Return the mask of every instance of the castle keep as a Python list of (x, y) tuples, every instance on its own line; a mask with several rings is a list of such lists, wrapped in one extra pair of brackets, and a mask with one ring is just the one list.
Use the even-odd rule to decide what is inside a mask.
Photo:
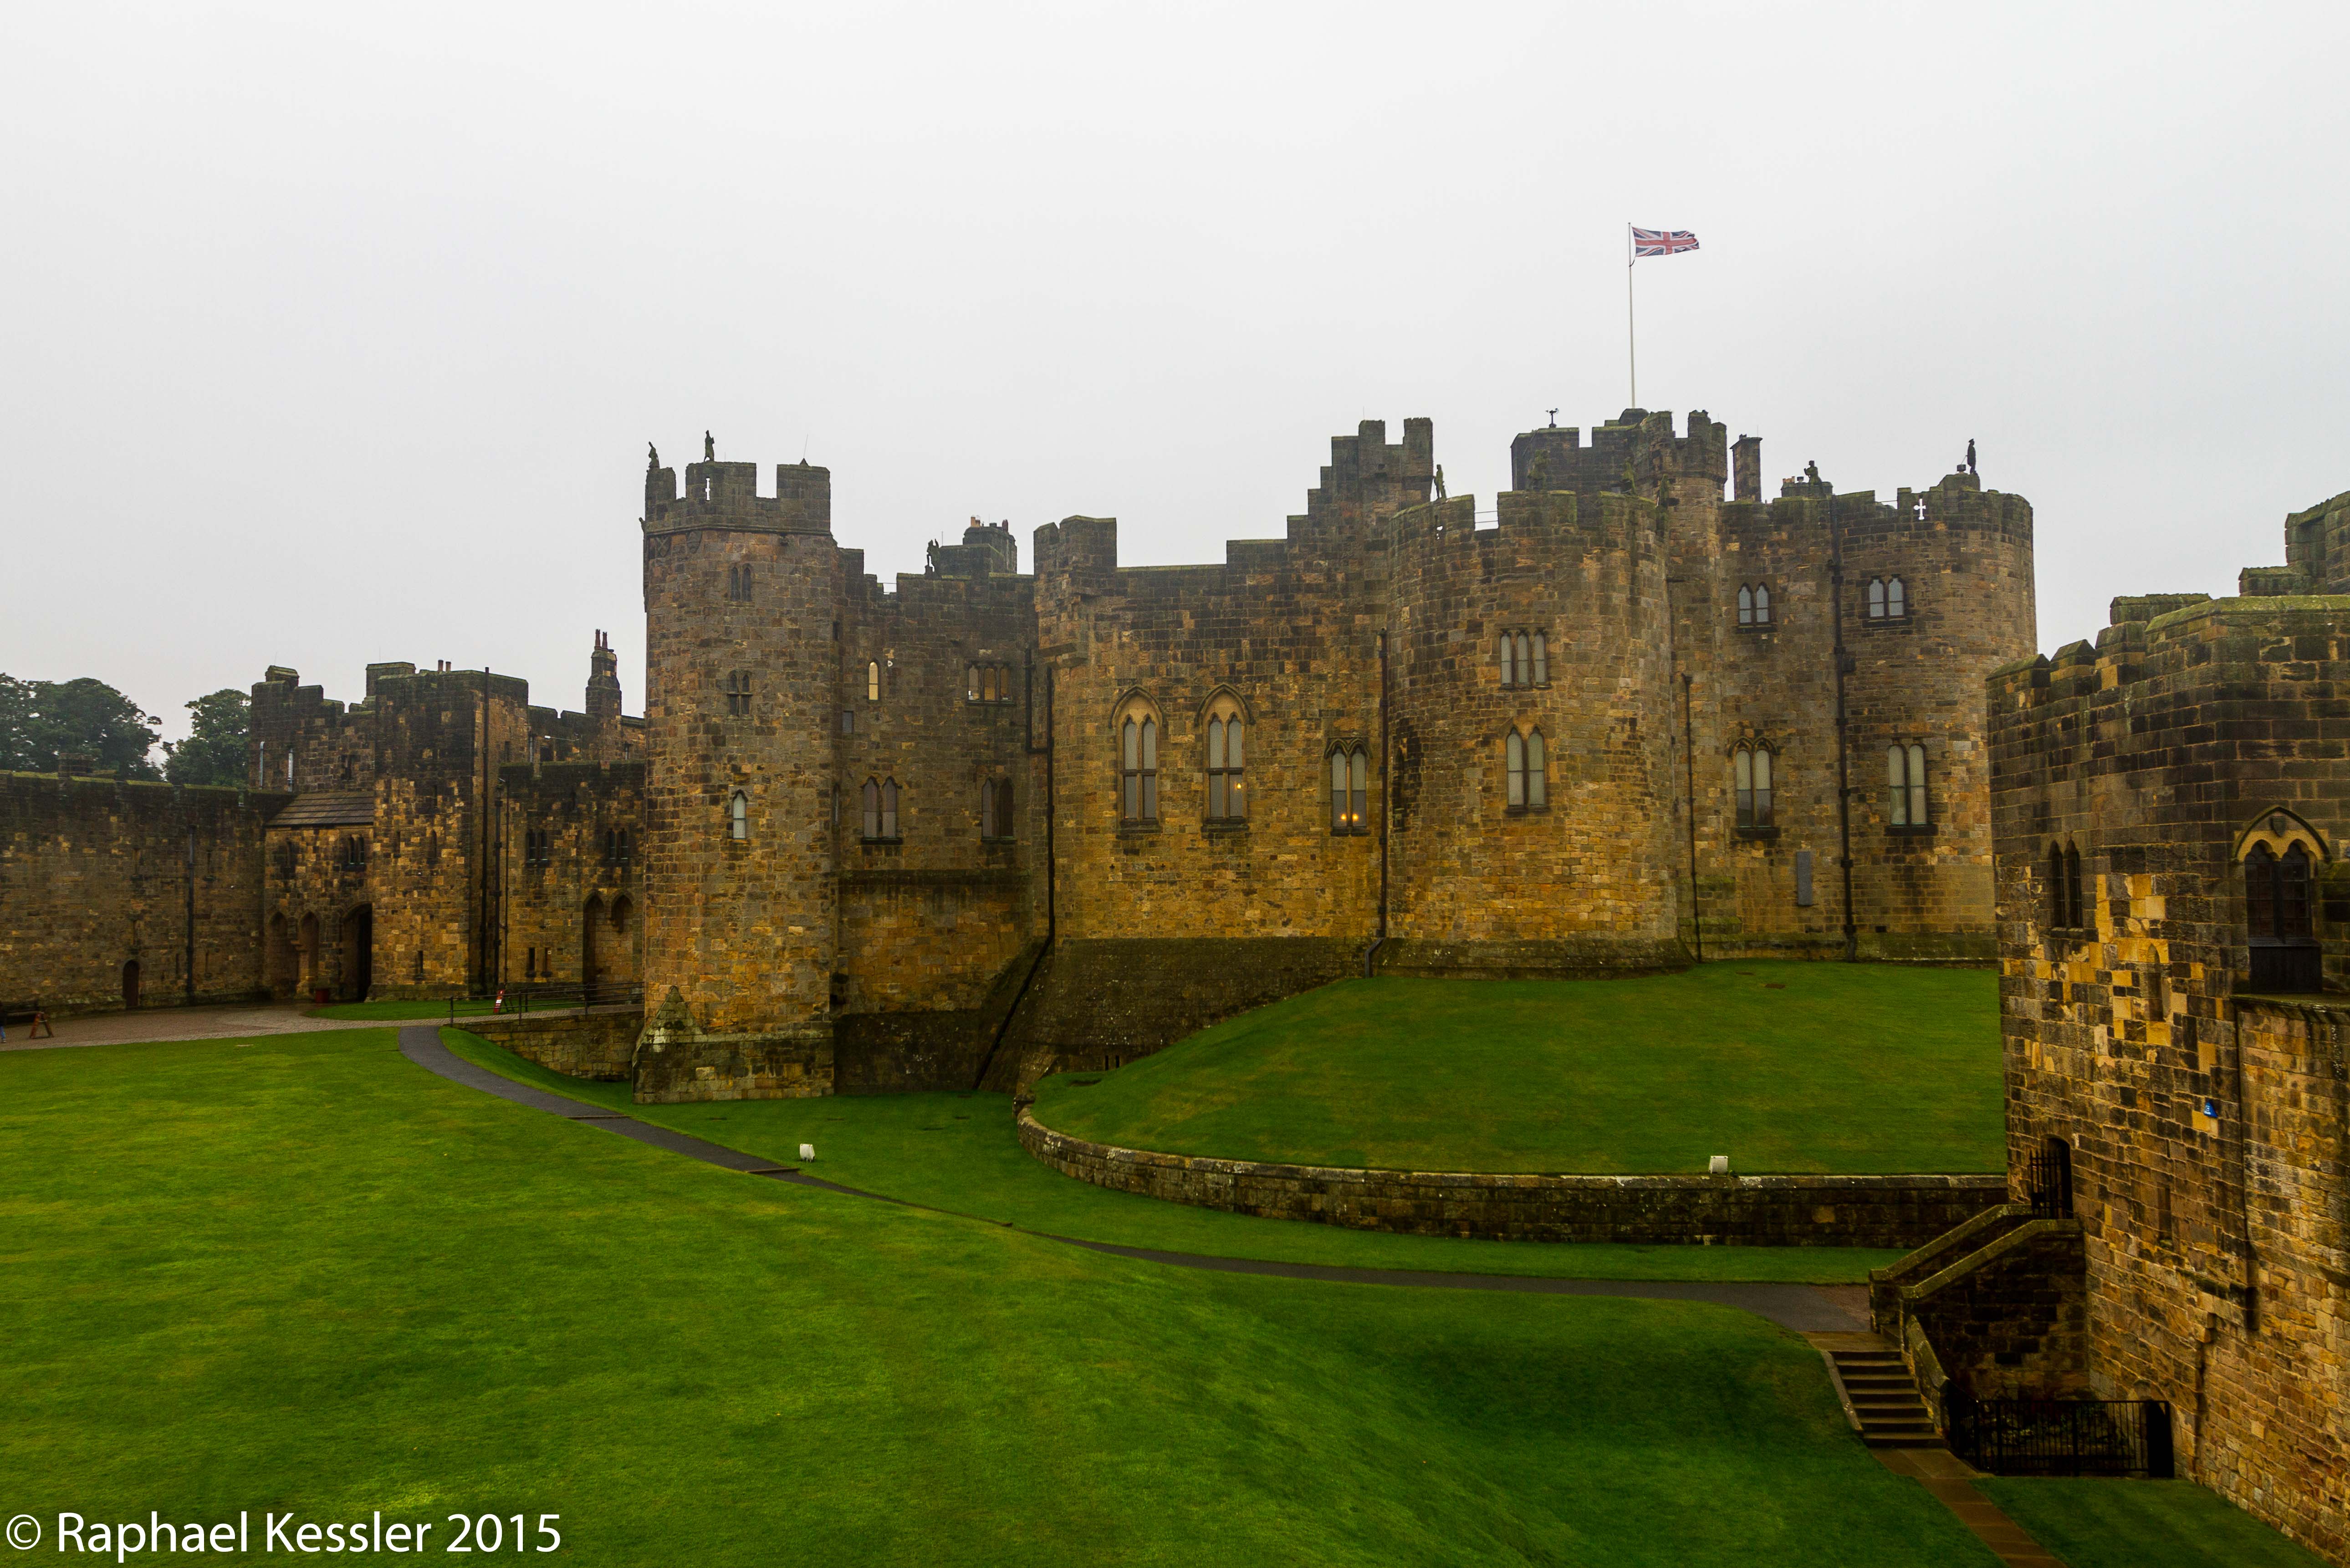
[(1121, 567), (1115, 519), (1076, 516), (1035, 530), (1028, 572), (1008, 526), (975, 524), (887, 589), (834, 535), (827, 470), (710, 461), (648, 470), (640, 524), (649, 681), (644, 720), (624, 719), (611, 651), (598, 633), (583, 712), (533, 707), (524, 682), (488, 672), (377, 664), (349, 707), (276, 668), (254, 688), (250, 784), (226, 793), (13, 776), (0, 794), (0, 878), (9, 889), (107, 888), (72, 926), (15, 921), (0, 951), (0, 996), (66, 1008), (114, 1005), (126, 963), (159, 995), (395, 996), (642, 982), (647, 1012), (600, 1060), (650, 1100), (1024, 1081), (1056, 1064), (1122, 1061), (1232, 1012), (1348, 973), (1566, 976), (1643, 972), (1731, 954), (1982, 961), (1992, 953), (1991, 836), (1980, 691), (1986, 673), (2033, 650), (2031, 508), (1961, 471), (1885, 502), (1804, 474), (1763, 499), (1760, 444), (1710, 420), (1630, 410), (1591, 431), (1547, 427), (1515, 439), (1512, 488), (1488, 510), (1441, 491), (1430, 421), (1346, 435), (1280, 536), (1233, 540), (1214, 566)]
[(1376, 421), (1344, 437), (1282, 537), (1232, 541), (1219, 566), (1120, 567), (1115, 519), (1074, 516), (1035, 531), (1030, 574), (1008, 529), (977, 524), (887, 592), (832, 535), (827, 471), (786, 464), (762, 495), (754, 464), (713, 462), (649, 470), (642, 523), (648, 633), (645, 1031), (634, 1066), (641, 1097), (715, 1097), (1026, 1078), (1056, 1064), (1105, 1064), (1156, 1048), (1220, 1016), (1347, 973), (1593, 975), (1671, 968), (1706, 953), (1988, 959), (1993, 894), (1981, 680), (2033, 646), (2030, 507), (1960, 472), (1887, 504), (1804, 476), (1762, 498), (1760, 444), (1710, 421), (1633, 410), (1591, 433), (1547, 428), (1517, 438), (1513, 488), (1482, 517), (1473, 499), (1439, 497), (1431, 426), (1411, 420), (1396, 444)]

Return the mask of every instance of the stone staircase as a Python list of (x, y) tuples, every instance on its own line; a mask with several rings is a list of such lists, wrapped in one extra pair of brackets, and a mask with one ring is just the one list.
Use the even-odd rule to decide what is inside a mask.
[(1835, 1335), (1835, 1342), (1821, 1345), (1829, 1361), (1841, 1397), (1867, 1446), (1877, 1449), (1932, 1449), (1943, 1446), (1943, 1439), (1898, 1349), (1877, 1334)]

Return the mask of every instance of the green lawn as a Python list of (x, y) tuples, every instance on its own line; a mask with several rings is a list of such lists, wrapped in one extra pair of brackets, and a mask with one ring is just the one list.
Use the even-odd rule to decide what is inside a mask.
[(1316, 1264), (1594, 1279), (1784, 1281), (1854, 1284), (1902, 1255), (1897, 1251), (1857, 1249), (1594, 1245), (1511, 1242), (1357, 1231), (1315, 1223), (1242, 1216), (1105, 1189), (1059, 1174), (1025, 1153), (1014, 1136), (1009, 1096), (996, 1094), (924, 1094), (637, 1106), (627, 1085), (587, 1083), (553, 1074), (469, 1033), (443, 1030), (443, 1037), (458, 1054), (522, 1082), (615, 1109), (792, 1166), (804, 1141), (819, 1150), (810, 1172), (860, 1189), (1050, 1234), (1161, 1250)]
[(2165, 1481), (1992, 1479), (1976, 1483), (1996, 1504), (2072, 1568), (2324, 1568), (2324, 1561), (2201, 1486), (2185, 1480)]
[(1678, 975), (1585, 982), (1351, 979), (1249, 1012), (1108, 1074), (1055, 1075), (1038, 1085), (1037, 1119), (1069, 1135), (1139, 1148), (1232, 1158), (1436, 1170), (1642, 1173), (1702, 1172), (1716, 1153), (1743, 1173), (1971, 1173), (2003, 1169), (2003, 1108), (1995, 975), (1981, 971), (1751, 961), (1707, 965)]
[(1887, 1470), (1851, 1438), (1814, 1351), (1760, 1318), (1709, 1305), (1342, 1286), (1159, 1267), (1088, 1252), (999, 1226), (734, 1175), (448, 1084), (400, 1059), (389, 1029), (0, 1055), (0, 1344), (5, 1344), (9, 1416), (0, 1426), (1, 1512), (210, 1522), (270, 1509), (314, 1520), (427, 1520), (448, 1543), (447, 1514), (560, 1513), (565, 1561), (591, 1563), (1055, 1564), (1987, 1564), (1992, 1560), (1920, 1487)]

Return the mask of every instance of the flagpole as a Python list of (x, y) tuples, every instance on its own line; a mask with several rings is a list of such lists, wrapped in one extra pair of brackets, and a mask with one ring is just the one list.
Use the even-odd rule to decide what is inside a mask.
[(1636, 323), (1633, 295), (1633, 269), (1636, 257), (1631, 225), (1627, 223), (1627, 356), (1630, 387), (1629, 407), (1637, 408), (1637, 349)]

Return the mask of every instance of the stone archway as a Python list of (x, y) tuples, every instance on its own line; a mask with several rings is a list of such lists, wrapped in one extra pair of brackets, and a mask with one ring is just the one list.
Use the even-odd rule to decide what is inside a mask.
[(265, 981), (271, 996), (282, 999), (297, 994), (300, 960), (295, 945), (293, 933), (283, 912), (272, 915), (269, 921), (265, 950)]
[(362, 903), (347, 913), (341, 924), (341, 1000), (355, 1002), (367, 1000), (372, 984), (372, 907)]
[(580, 920), (580, 975), (583, 987), (593, 987), (603, 978), (605, 935), (599, 929), (604, 919), (604, 907), (598, 895), (590, 894), (585, 901)]
[(603, 981), (614, 984), (633, 984), (639, 979), (639, 936), (631, 898), (624, 892), (615, 897), (608, 912), (609, 930), (599, 938)]
[(296, 954), (296, 995), (303, 1000), (309, 1001), (323, 983), (320, 944), (319, 925), (316, 913), (304, 914), (299, 923)]
[(126, 1011), (135, 1011), (140, 1006), (140, 966), (139, 961), (135, 958), (125, 961), (121, 971), (122, 1004)]

